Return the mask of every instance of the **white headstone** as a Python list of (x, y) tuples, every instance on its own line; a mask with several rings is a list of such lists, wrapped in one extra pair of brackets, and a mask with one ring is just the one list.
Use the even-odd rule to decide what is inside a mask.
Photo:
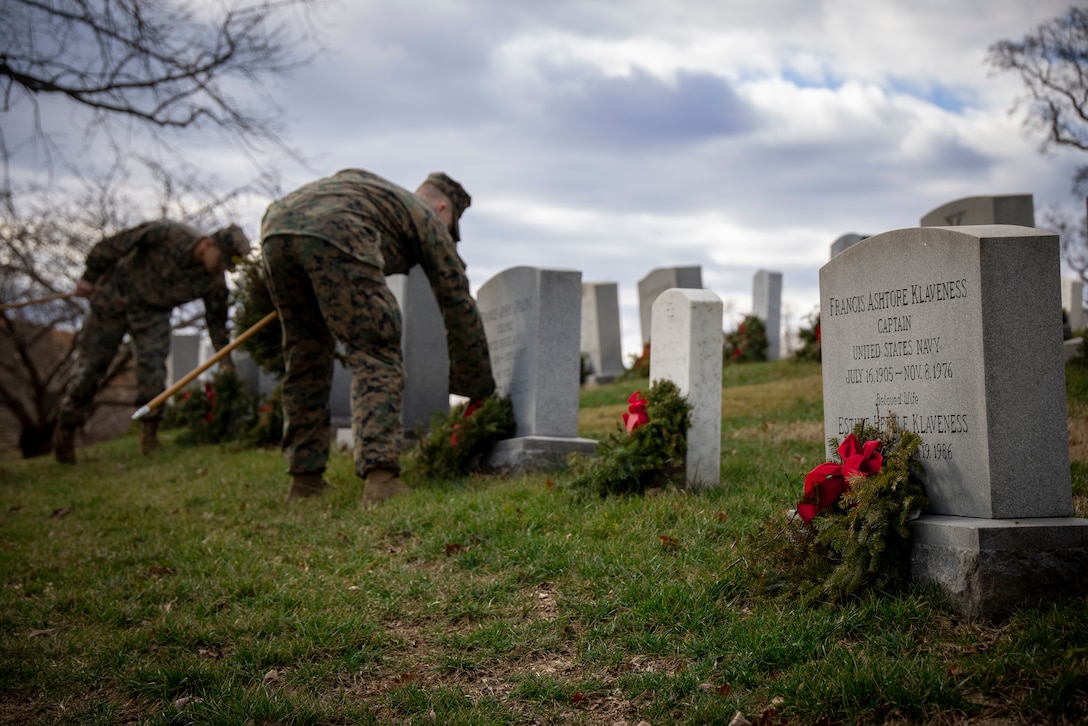
[(1057, 236), (1027, 227), (993, 225), (899, 230), (871, 237), (834, 258), (820, 270), (825, 435), (842, 439), (863, 418), (877, 423), (893, 412), (901, 426), (923, 436), (919, 458), (930, 504), (927, 513), (914, 523), (913, 574), (917, 579), (939, 585), (962, 612), (987, 617), (1000, 614), (1019, 603), (1058, 590), (1088, 586), (1088, 520), (1073, 520), (1059, 305), (1060, 274)]
[(782, 273), (763, 270), (757, 270), (753, 280), (753, 314), (764, 322), (768, 346), (766, 358), (770, 361), (779, 360), (781, 356), (781, 313)]
[[(209, 338), (204, 332), (199, 335), (199, 362), (202, 366), (216, 353), (215, 349)], [(197, 380), (205, 382), (210, 382), (218, 371), (218, 363), (204, 371), (198, 376)]]
[(493, 450), (489, 463), (496, 468), (508, 470), (528, 470), (562, 463), (571, 452), (594, 453), (598, 442), (577, 437), (580, 376), (581, 273), (575, 270), (514, 267), (500, 273), (479, 288), (477, 301), (488, 340), (497, 396), (510, 396), (517, 424), (516, 438), (500, 442)]
[(686, 481), (691, 487), (711, 487), (720, 484), (721, 458), (721, 419), (723, 348), (722, 326), (724, 305), (718, 296), (707, 290), (671, 289), (660, 294), (653, 305), (652, 340), (650, 359), (650, 381), (665, 379), (674, 382), (693, 408), (687, 438)]
[(581, 332), (581, 352), (588, 355), (591, 369), (589, 382), (608, 383), (624, 372), (617, 284), (610, 282), (582, 283)]
[(1082, 280), (1062, 279), (1062, 307), (1066, 312), (1069, 325), (1072, 331), (1079, 331), (1085, 328), (1083, 294), (1084, 284)]
[(659, 295), (666, 290), (674, 288), (695, 289), (702, 289), (701, 266), (687, 266), (683, 267), (655, 268), (638, 282), (641, 332), (643, 346), (650, 342), (651, 327), (652, 305)]
[(201, 362), (201, 352), (200, 335), (196, 333), (188, 334), (180, 334), (176, 333), (171, 336), (171, 349), (167, 361), (167, 387), (171, 386), (197, 367)]

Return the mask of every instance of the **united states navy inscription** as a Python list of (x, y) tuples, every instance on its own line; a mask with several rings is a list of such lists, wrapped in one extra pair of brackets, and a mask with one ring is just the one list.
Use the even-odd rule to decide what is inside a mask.
[[(833, 290), (828, 293), (823, 308), (830, 324), (847, 335), (839, 355), (825, 357), (825, 362), (842, 368), (828, 373), (837, 377), (851, 405), (837, 417), (834, 434), (840, 438), (850, 433), (860, 421), (875, 423), (890, 414), (895, 414), (900, 427), (922, 434), (923, 442), (918, 454), (923, 461), (953, 460), (956, 439), (971, 432), (971, 416), (954, 403), (962, 398), (952, 395), (959, 371), (955, 339), (942, 323), (950, 306), (960, 306), (975, 293), (966, 277), (947, 279), (906, 281), (902, 286), (888, 289), (868, 289), (861, 285), (855, 290)], [(863, 403), (867, 411), (857, 410)]]

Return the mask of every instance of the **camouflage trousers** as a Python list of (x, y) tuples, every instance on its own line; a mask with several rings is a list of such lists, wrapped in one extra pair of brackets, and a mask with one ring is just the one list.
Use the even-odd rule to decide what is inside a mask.
[(286, 374), (283, 386), (284, 437), (283, 448), (291, 474), (324, 472), (330, 448), (330, 397), (336, 341), (344, 346), (352, 378), (351, 399), (354, 462), (357, 475), (364, 478), (372, 468), (398, 471), (401, 433), (400, 418), (404, 379), (401, 345), (402, 313), (380, 270), (358, 260), (319, 238), (278, 234), (264, 239), (262, 249), (270, 290), (282, 324)]
[[(91, 297), (89, 311), (78, 336), (76, 372), (67, 389), (61, 404), (59, 419), (63, 425), (82, 426), (91, 413), (94, 400), (126, 333), (131, 335), (135, 356), (137, 384), (137, 404), (142, 405), (163, 391), (166, 372), (166, 359), (170, 349), (170, 310), (149, 307), (129, 299), (123, 284), (111, 280), (97, 288)], [(158, 407), (145, 416), (144, 420), (161, 420), (163, 409)]]

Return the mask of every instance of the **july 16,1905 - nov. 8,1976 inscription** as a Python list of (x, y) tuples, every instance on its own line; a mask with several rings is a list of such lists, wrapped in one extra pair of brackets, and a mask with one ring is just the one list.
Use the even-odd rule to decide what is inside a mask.
[(844, 438), (862, 418), (877, 424), (893, 413), (900, 427), (919, 433), (924, 441), (918, 453), (926, 480), (931, 512), (974, 517), (1067, 516), (1071, 513), (1061, 324), (1060, 273), (1055, 235), (1032, 228), (995, 225), (951, 228), (930, 227), (893, 231), (866, 239), (831, 260), (820, 272), (822, 345), (826, 437)]

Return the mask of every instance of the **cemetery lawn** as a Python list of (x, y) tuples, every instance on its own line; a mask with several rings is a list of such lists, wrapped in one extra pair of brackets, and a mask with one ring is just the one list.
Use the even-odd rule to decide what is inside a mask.
[[(1079, 723), (1088, 718), (1088, 605), (1082, 597), (1019, 611), (1001, 623), (964, 622), (926, 592), (875, 594), (842, 605), (811, 608), (759, 599), (746, 589), (745, 534), (795, 504), (804, 474), (823, 459), (820, 365), (786, 362), (730, 366), (724, 370), (722, 488), (697, 495), (672, 490), (645, 497), (588, 498), (566, 488), (562, 472), (513, 478), (490, 476), (425, 484), (375, 510), (359, 510), (360, 485), (345, 454), (333, 455), (328, 476), (336, 488), (324, 498), (283, 505), (287, 478), (279, 451), (177, 446), (171, 439), (152, 457), (139, 456), (135, 436), (80, 450), (78, 467), (62, 467), (48, 458), (0, 461), (0, 724), (616, 724), (727, 724), (737, 711), (763, 723)], [(1076, 515), (1088, 517), (1088, 369), (1067, 369)], [(644, 378), (583, 391), (582, 435), (601, 437), (616, 429), (630, 392), (649, 385)]]

